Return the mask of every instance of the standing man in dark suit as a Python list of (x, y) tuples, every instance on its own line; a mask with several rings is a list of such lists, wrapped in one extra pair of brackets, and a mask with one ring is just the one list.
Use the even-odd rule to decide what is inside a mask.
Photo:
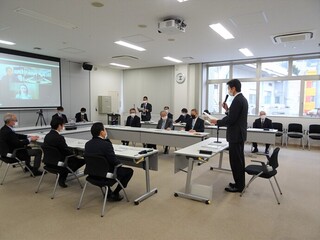
[[(64, 125), (64, 120), (60, 117), (54, 117), (50, 123), (51, 127), (51, 131), (45, 136), (44, 141), (44, 146), (48, 146), (56, 148), (60, 153), (62, 158), (58, 161), (64, 162), (66, 156), (73, 155), (73, 151), (70, 149), (66, 143), (65, 138), (61, 135), (58, 133), (63, 129)], [(82, 159), (75, 157), (70, 157), (68, 160), (68, 167), (73, 171), (75, 171), (82, 167), (85, 163), (84, 159)], [(58, 182), (60, 187), (65, 188), (68, 186), (65, 183), (67, 176), (69, 172), (67, 168), (66, 167), (54, 166), (49, 166), (55, 168), (56, 168), (63, 171), (60, 175), (59, 182)]]
[(144, 121), (150, 121), (151, 119), (152, 106), (149, 102), (148, 104), (148, 98), (149, 97), (145, 96), (143, 98), (143, 103), (141, 103), (141, 108), (139, 110), (141, 113), (141, 120)]
[(247, 136), (247, 127), (248, 105), (247, 99), (243, 95), (241, 92), (241, 82), (237, 79), (232, 79), (227, 83), (228, 87), (228, 91), (230, 96), (235, 96), (229, 108), (225, 101), (222, 105), (226, 111), (226, 115), (223, 119), (219, 120), (211, 120), (211, 123), (215, 124), (219, 126), (227, 126), (227, 140), (229, 143), (229, 156), (230, 164), (234, 179), (235, 183), (229, 183), (229, 186), (224, 189), (228, 192), (242, 192), (245, 186), (245, 167), (244, 146)]
[[(272, 124), (272, 120), (268, 118), (266, 118), (266, 112), (261, 110), (259, 114), (260, 118), (256, 119), (253, 124), (253, 128), (271, 129), (273, 128)], [(252, 153), (254, 153), (258, 152), (257, 143), (255, 142), (253, 142), (252, 145), (254, 149), (253, 148)], [(265, 147), (265, 154), (269, 154), (269, 150), (270, 144), (266, 144)]]
[(65, 114), (63, 114), (64, 108), (62, 106), (58, 106), (60, 107), (57, 107), (57, 113), (52, 116), (52, 119), (56, 117), (61, 117), (64, 121), (64, 123), (68, 123), (68, 122), (67, 118)]
[[(14, 128), (18, 126), (17, 116), (11, 113), (7, 113), (4, 117), (4, 121), (5, 125), (1, 128), (0, 133), (0, 154), (5, 157), (11, 155), (15, 149), (20, 148), (25, 148), (17, 152), (17, 156), (21, 161), (25, 161), (26, 166), (33, 172), (34, 176), (38, 176), (42, 174), (42, 172), (38, 170), (40, 166), (41, 162), (42, 152), (40, 149), (32, 149), (26, 146), (30, 143), (37, 140), (39, 136), (29, 136), (15, 133)], [(35, 166), (31, 167), (30, 162), (30, 157), (34, 155), (34, 165)], [(27, 171), (27, 168), (24, 169)]]
[[(127, 118), (125, 126), (136, 127), (141, 127), (140, 116), (139, 118), (136, 114), (136, 112), (135, 108), (131, 108), (130, 110), (130, 114)], [(123, 145), (128, 145), (129, 143), (129, 141), (122, 141)]]
[(192, 109), (191, 112), (191, 118), (187, 120), (186, 124), (185, 131), (194, 132), (204, 132), (204, 120), (198, 117), (198, 113), (197, 109)]
[(75, 115), (76, 121), (77, 122), (88, 122), (88, 120), (86, 112), (86, 108), (82, 107), (80, 110), (80, 112), (79, 112)]
[(173, 115), (174, 114), (170, 113), (169, 106), (165, 106), (164, 109), (167, 113), (167, 117), (170, 119), (173, 119)]
[(186, 108), (182, 108), (181, 113), (181, 114), (178, 119), (177, 119), (173, 122), (178, 123), (186, 123), (191, 116), (188, 114), (188, 110)]
[[(85, 154), (96, 154), (104, 157), (108, 162), (110, 166), (110, 172), (113, 173), (115, 167), (121, 163), (116, 157), (111, 141), (107, 137), (107, 132), (102, 123), (98, 122), (92, 125), (91, 129), (91, 133), (93, 137), (92, 139), (88, 141), (85, 145)], [(117, 177), (125, 189), (133, 174), (133, 170), (130, 168), (120, 166), (117, 170)], [(113, 192), (109, 188), (110, 193), (108, 196), (108, 200), (115, 201), (120, 201), (124, 198), (119, 193), (122, 189), (120, 185), (118, 185)]]

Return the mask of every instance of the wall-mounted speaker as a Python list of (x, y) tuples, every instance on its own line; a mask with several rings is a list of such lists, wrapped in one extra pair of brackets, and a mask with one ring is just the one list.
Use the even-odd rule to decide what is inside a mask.
[(82, 68), (85, 70), (91, 71), (93, 67), (93, 65), (87, 63), (83, 63)]

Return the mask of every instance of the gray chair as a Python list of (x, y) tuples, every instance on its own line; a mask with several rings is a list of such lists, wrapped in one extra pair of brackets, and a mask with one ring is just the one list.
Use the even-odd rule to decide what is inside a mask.
[(273, 177), (280, 193), (282, 196), (282, 192), (279, 186), (277, 179), (276, 180), (277, 169), (279, 165), (278, 162), (278, 156), (280, 149), (279, 147), (275, 148), (271, 156), (266, 155), (268, 161), (266, 163), (262, 161), (254, 160), (251, 161), (254, 162), (262, 164), (260, 165), (249, 165), (245, 168), (245, 172), (250, 175), (252, 175), (252, 177), (239, 196), (243, 196), (246, 190), (253, 181), (258, 178), (264, 178), (269, 180), (271, 186), (276, 199), (278, 204), (280, 204), (279, 200), (272, 183), (271, 178)]
[(88, 182), (95, 186), (99, 187), (103, 195), (103, 205), (101, 213), (101, 217), (105, 216), (104, 215), (108, 192), (109, 187), (112, 187), (116, 182), (121, 186), (125, 196), (128, 203), (129, 201), (126, 192), (122, 184), (117, 178), (117, 170), (122, 164), (117, 165), (114, 169), (114, 172), (112, 173), (109, 172), (110, 167), (108, 161), (102, 156), (90, 154), (86, 154), (85, 159), (86, 165), (84, 173), (88, 175), (81, 195), (77, 209), (79, 210), (81, 206), (82, 201)]
[(0, 167), (2, 166), (2, 163), (6, 163), (7, 165), (4, 175), (1, 181), (0, 185), (3, 185), (4, 182), (8, 172), (10, 166), (11, 166), (15, 167), (16, 165), (20, 166), (23, 172), (27, 171), (30, 172), (31, 176), (35, 177), (33, 173), (30, 168), (26, 165), (24, 161), (20, 160), (17, 156), (17, 153), (20, 151), (26, 151), (26, 149), (24, 148), (17, 148), (16, 150), (15, 148), (12, 154), (7, 154), (7, 156), (1, 156), (0, 154), (0, 158), (1, 162)]
[(320, 125), (316, 124), (311, 124), (309, 127), (309, 131), (308, 129), (307, 133), (308, 149), (310, 150), (311, 145), (311, 141), (314, 140), (320, 140)]
[(304, 133), (303, 129), (302, 124), (296, 123), (291, 123), (288, 125), (288, 129), (286, 135), (286, 146), (287, 148), (289, 138), (300, 139), (303, 150), (304, 148)]
[(34, 193), (38, 193), (44, 176), (47, 172), (54, 174), (56, 174), (56, 179), (51, 199), (54, 199), (57, 186), (60, 176), (60, 175), (63, 171), (67, 171), (73, 175), (77, 180), (82, 189), (82, 185), (78, 177), (75, 172), (70, 169), (68, 165), (68, 160), (70, 157), (74, 157), (74, 155), (70, 155), (65, 157), (64, 162), (59, 161), (63, 158), (62, 157), (61, 154), (58, 149), (55, 148), (50, 146), (41, 146), (42, 149), (44, 154), (43, 160), (44, 166), (44, 170), (38, 184), (37, 189)]

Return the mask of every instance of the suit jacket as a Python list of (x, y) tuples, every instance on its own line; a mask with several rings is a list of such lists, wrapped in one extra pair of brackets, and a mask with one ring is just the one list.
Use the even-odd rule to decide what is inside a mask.
[(255, 120), (253, 124), (253, 128), (260, 128), (264, 129), (264, 128), (268, 129), (272, 129), (273, 128), (272, 124), (272, 120), (268, 118), (265, 118), (263, 125), (261, 123), (261, 118), (259, 118)]
[(144, 108), (148, 110), (149, 111), (145, 112), (145, 115), (142, 111), (141, 116), (142, 121), (149, 121), (151, 119), (152, 105), (149, 103), (146, 104), (146, 107), (144, 103), (142, 103), (141, 106), (141, 108)]
[[(6, 125), (5, 125), (1, 128), (0, 133), (0, 151), (1, 156), (5, 156), (9, 153), (12, 153), (14, 149), (18, 148), (22, 148), (26, 147), (29, 143), (29, 140), (28, 140), (26, 135), (18, 134), (14, 132), (11, 128)], [(19, 153), (17, 157), (21, 160), (28, 160), (29, 158), (27, 150), (23, 151), (19, 151)]]
[[(164, 129), (171, 128), (169, 129), (173, 129), (173, 120), (169, 118), (167, 118)], [(162, 125), (162, 124), (164, 120), (161, 118), (158, 122), (156, 129), (157, 127), (157, 129), (161, 129)]]
[(133, 119), (131, 123), (131, 118), (133, 117), (129, 116), (128, 115), (125, 126), (137, 127), (141, 127), (140, 119), (141, 118), (136, 115)]
[(242, 95), (244, 94), (240, 93), (239, 94), (235, 96), (232, 102), (228, 112), (226, 116), (222, 119), (217, 121), (217, 125), (220, 126), (227, 126), (227, 130), (226, 134), (227, 140), (230, 143), (242, 143), (246, 141), (247, 137), (247, 124), (248, 108), (248, 104), (247, 99)]
[(65, 138), (61, 135), (55, 130), (51, 129), (51, 131), (45, 136), (43, 145), (48, 146), (54, 147), (54, 148), (58, 149), (62, 156), (62, 160), (61, 158), (60, 161), (64, 161), (65, 157), (73, 154), (73, 152), (68, 146), (66, 143)]
[(176, 121), (175, 119), (175, 123), (180, 123), (178, 122), (185, 123), (189, 120), (187, 119), (189, 119), (192, 117), (188, 114), (185, 115), (187, 116), (183, 116), (182, 113)]
[(168, 111), (167, 117), (171, 119), (173, 119), (173, 114), (169, 112)]
[(85, 154), (96, 154), (102, 156), (106, 158), (110, 166), (110, 172), (113, 172), (116, 165), (121, 164), (121, 163), (116, 157), (111, 141), (108, 139), (103, 139), (99, 137), (93, 137), (92, 139), (88, 141), (85, 145)]
[(190, 118), (187, 120), (185, 130), (188, 131), (192, 129), (196, 131), (197, 132), (204, 132), (204, 120), (198, 117), (196, 120), (196, 121), (193, 128), (192, 127), (192, 123), (193, 119), (191, 118)]
[[(79, 112), (75, 115), (76, 121), (77, 122), (82, 122), (81, 117), (81, 112)], [(86, 112), (83, 116), (83, 120), (88, 121), (88, 120)]]
[[(63, 117), (64, 123), (68, 123), (68, 122), (67, 118), (65, 114), (63, 114), (61, 115), (62, 119)], [(57, 113), (53, 115), (52, 118), (52, 119), (56, 117), (60, 117), (58, 114), (59, 113)]]

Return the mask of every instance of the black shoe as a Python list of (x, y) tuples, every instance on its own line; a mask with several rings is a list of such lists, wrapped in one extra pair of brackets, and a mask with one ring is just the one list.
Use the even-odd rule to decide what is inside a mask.
[(61, 188), (66, 188), (69, 186), (65, 184), (65, 181), (59, 181), (58, 183)]
[(38, 176), (42, 175), (43, 172), (38, 170), (32, 170), (32, 172), (34, 176)]
[(234, 183), (229, 183), (229, 187), (234, 188), (236, 187), (236, 184)]
[(117, 193), (113, 193), (109, 196), (111, 197), (108, 197), (108, 201), (116, 202), (117, 201), (121, 201), (123, 199), (123, 195), (122, 197), (119, 193), (115, 194)]
[(256, 147), (253, 151), (252, 149), (252, 153), (257, 153), (258, 151), (258, 149)]
[(227, 187), (226, 186), (225, 191), (233, 193), (240, 192), (241, 194), (242, 190), (243, 189), (239, 189), (234, 187)]
[(265, 150), (265, 154), (268, 155), (269, 154), (269, 150)]

